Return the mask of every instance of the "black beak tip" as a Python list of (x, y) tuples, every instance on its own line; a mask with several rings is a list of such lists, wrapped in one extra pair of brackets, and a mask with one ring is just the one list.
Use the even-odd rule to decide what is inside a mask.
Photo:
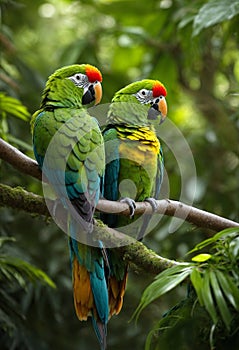
[(84, 94), (82, 98), (82, 104), (85, 105), (89, 104), (95, 100), (95, 97), (94, 90), (93, 86), (90, 86), (89, 88)]
[(149, 109), (148, 114), (148, 119), (151, 120), (156, 120), (158, 118), (159, 112), (158, 110), (153, 107), (155, 106), (153, 106)]
[(160, 121), (159, 125), (161, 125), (164, 121), (165, 119), (166, 118), (161, 115)]

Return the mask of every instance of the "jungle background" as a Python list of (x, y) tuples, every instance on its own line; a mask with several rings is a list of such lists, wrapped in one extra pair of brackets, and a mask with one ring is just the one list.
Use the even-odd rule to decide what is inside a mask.
[[(0, 136), (29, 156), (33, 158), (31, 135), (29, 123), (30, 115), (38, 108), (43, 87), (48, 76), (56, 69), (64, 65), (86, 62), (97, 66), (103, 73), (103, 103), (108, 103), (116, 91), (130, 82), (144, 78), (160, 79), (167, 88), (168, 118), (174, 122), (183, 134), (193, 152), (197, 175), (196, 197), (193, 205), (238, 222), (238, 189), (239, 69), (239, 1), (226, 1), (152, 0), (143, 1), (95, 0), (80, 1), (62, 0), (28, 0), (16, 1), (0, 0), (0, 90), (8, 96), (18, 99), (27, 109), (19, 107), (18, 113), (12, 109), (5, 109), (0, 103)], [(0, 211), (1, 255), (18, 257), (44, 271), (56, 283), (56, 289), (43, 283), (30, 274), (24, 277), (17, 273), (12, 279), (2, 274), (0, 280), (1, 287), (0, 300), (0, 349), (32, 349), (36, 350), (59, 349), (98, 349), (98, 344), (90, 323), (79, 322), (75, 315), (72, 298), (70, 268), (66, 236), (52, 223), (39, 216), (32, 216), (24, 212), (2, 207)], [(108, 323), (108, 349), (144, 349), (147, 335), (164, 313), (187, 296), (186, 286), (182, 286), (157, 300), (145, 309), (136, 323), (131, 318), (143, 291), (152, 281), (154, 276), (132, 265), (122, 311)], [(162, 256), (172, 259), (187, 260), (186, 253), (202, 240), (212, 236), (215, 232), (183, 223), (176, 232), (169, 234), (170, 219), (164, 216), (159, 227), (146, 237), (145, 244)], [(41, 194), (41, 183), (29, 176), (23, 175), (2, 160), (0, 166), (1, 182), (11, 186), (20, 186), (31, 192)], [(156, 342), (155, 349), (197, 349), (190, 320), (183, 327), (175, 329), (168, 342)], [(178, 201), (180, 193), (180, 176), (175, 158), (166, 145), (163, 145), (165, 162), (170, 185), (170, 198)], [(199, 343), (200, 349), (209, 349), (208, 342)], [(188, 182), (188, 196), (190, 201), (190, 186)]]

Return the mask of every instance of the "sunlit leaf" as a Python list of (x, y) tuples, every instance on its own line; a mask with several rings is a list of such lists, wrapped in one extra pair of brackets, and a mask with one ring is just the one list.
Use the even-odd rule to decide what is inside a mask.
[(193, 257), (191, 260), (195, 262), (204, 262), (210, 259), (211, 259), (212, 255), (211, 254), (207, 254), (205, 253), (203, 254), (199, 254)]

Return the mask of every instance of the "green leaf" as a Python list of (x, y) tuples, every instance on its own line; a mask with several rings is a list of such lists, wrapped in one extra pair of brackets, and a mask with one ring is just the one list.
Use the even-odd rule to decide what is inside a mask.
[(205, 253), (203, 254), (199, 254), (193, 257), (191, 260), (195, 262), (204, 262), (210, 259), (211, 259), (212, 255), (211, 254), (207, 254)]
[(238, 259), (239, 255), (239, 237), (235, 237), (230, 243), (230, 253), (232, 256), (232, 261), (234, 257), (234, 259)]
[(188, 252), (187, 254), (190, 254), (194, 252), (202, 249), (214, 243), (218, 240), (224, 237), (225, 236), (229, 235), (235, 233), (233, 234), (239, 233), (239, 228), (235, 227), (231, 227), (233, 228), (228, 228), (221, 231), (216, 234), (212, 237), (205, 240), (196, 245), (193, 249)]
[(234, 308), (238, 311), (239, 311), (239, 290), (238, 288), (230, 276), (229, 276), (225, 270), (225, 272), (219, 271), (221, 270), (216, 270), (215, 273), (223, 293)]
[(223, 294), (221, 290), (220, 286), (218, 282), (216, 273), (213, 271), (209, 271), (210, 281), (213, 292), (214, 295), (217, 303), (217, 305), (221, 314), (221, 316), (228, 330), (230, 328), (230, 324), (232, 319), (232, 316), (226, 302)]
[(154, 282), (147, 287), (143, 293), (140, 303), (133, 315), (137, 319), (144, 308), (153, 301), (171, 290), (183, 281), (187, 277), (188, 277), (192, 270), (193, 266), (189, 264), (182, 264), (173, 267), (166, 270), (161, 273), (156, 277)]
[(6, 96), (4, 93), (0, 93), (0, 115), (6, 113), (10, 114), (16, 117), (25, 121), (28, 121), (30, 116), (30, 113), (28, 112), (26, 107), (18, 100), (17, 99), (10, 96)]
[(152, 341), (152, 339), (155, 333), (155, 329), (152, 329), (147, 336), (145, 343), (145, 350), (150, 350), (151, 345)]
[(214, 303), (214, 302), (210, 285), (209, 271), (208, 270), (204, 272), (203, 281), (201, 292), (203, 303), (206, 309), (210, 315), (212, 319), (214, 324), (217, 324), (218, 320), (217, 312), (216, 310), (216, 306)]
[(25, 286), (25, 282), (22, 275), (26, 277), (32, 282), (39, 280), (43, 283), (48, 285), (53, 288), (57, 288), (56, 287), (54, 283), (47, 274), (46, 274), (41, 270), (25, 261), (21, 259), (15, 257), (2, 255), (1, 257), (0, 255), (0, 273), (4, 274), (9, 280), (13, 276), (23, 288)]
[(204, 29), (209, 27), (227, 20), (231, 20), (234, 17), (239, 13), (239, 4), (238, 0), (230, 0), (230, 2), (223, 0), (214, 0), (209, 2), (208, 2), (201, 7), (197, 15), (195, 16), (193, 26), (193, 36), (197, 35)]
[(199, 300), (200, 305), (204, 306), (203, 305), (204, 303), (203, 300), (202, 293), (203, 283), (203, 279), (199, 270), (197, 269), (199, 268), (194, 268), (191, 273), (190, 276), (191, 281), (196, 292)]
[(215, 349), (214, 338), (214, 333), (216, 328), (216, 324), (213, 324), (210, 330), (210, 338), (209, 336), (210, 349)]
[(0, 247), (1, 249), (3, 245), (7, 242), (15, 242), (16, 241), (15, 238), (11, 237), (0, 237)]

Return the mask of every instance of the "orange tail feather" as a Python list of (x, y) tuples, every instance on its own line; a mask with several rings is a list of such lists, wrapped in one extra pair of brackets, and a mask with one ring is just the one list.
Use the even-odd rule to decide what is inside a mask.
[(110, 317), (115, 314), (118, 315), (121, 310), (123, 303), (123, 298), (125, 293), (127, 278), (128, 274), (126, 270), (123, 280), (117, 280), (115, 276), (110, 277), (109, 282), (109, 299), (110, 313)]
[(88, 316), (90, 316), (93, 308), (94, 308), (93, 294), (92, 293), (90, 283), (90, 277), (89, 273), (86, 269), (85, 267), (80, 265), (76, 258), (74, 258), (73, 265), (73, 290), (75, 310), (78, 318), (82, 321), (83, 320), (87, 320)]

